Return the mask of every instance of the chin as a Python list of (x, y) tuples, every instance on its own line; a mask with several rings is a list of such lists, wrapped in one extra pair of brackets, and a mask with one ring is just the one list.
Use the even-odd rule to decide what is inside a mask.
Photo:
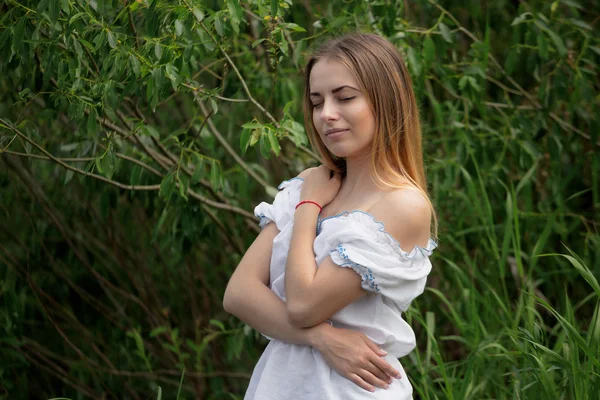
[(334, 147), (334, 148), (326, 146), (326, 147), (332, 155), (333, 155), (339, 158), (344, 158), (348, 156), (349, 154), (349, 152), (343, 149), (344, 148)]

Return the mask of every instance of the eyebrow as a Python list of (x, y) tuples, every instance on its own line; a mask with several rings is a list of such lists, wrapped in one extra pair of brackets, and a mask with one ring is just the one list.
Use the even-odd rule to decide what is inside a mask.
[[(334, 89), (330, 92), (335, 93), (336, 93), (346, 88), (352, 89), (356, 91), (360, 91), (360, 90), (348, 85), (344, 85)], [(311, 91), (310, 96), (320, 96), (322, 95), (318, 92), (312, 92)]]

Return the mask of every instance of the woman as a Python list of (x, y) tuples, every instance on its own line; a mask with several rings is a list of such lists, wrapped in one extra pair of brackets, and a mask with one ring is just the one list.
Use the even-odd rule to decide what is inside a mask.
[(311, 143), (321, 154), (324, 165), (303, 171), (298, 177), (283, 182), (273, 204), (261, 203), (255, 208), (262, 230), (241, 261), (228, 284), (224, 299), (224, 308), (271, 339), (254, 371), (244, 399), (395, 399), (412, 398), (412, 388), (397, 358), (407, 355), (415, 346), (414, 332), (401, 316), (413, 299), (423, 292), (431, 264), (428, 257), (437, 245), (430, 237), (432, 206), (427, 194), (422, 158), (418, 112), (409, 75), (396, 49), (385, 39), (373, 34), (350, 34), (326, 43), (309, 60), (306, 68), (304, 106), (306, 126)]

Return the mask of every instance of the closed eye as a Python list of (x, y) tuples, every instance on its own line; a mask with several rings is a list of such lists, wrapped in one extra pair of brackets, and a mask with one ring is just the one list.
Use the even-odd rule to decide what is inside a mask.
[[(340, 98), (339, 101), (349, 101), (357, 97), (355, 96), (351, 96), (353, 97), (344, 98)], [(317, 109), (318, 108), (319, 108), (324, 104), (322, 103), (316, 103), (318, 104), (313, 104), (313, 108)]]

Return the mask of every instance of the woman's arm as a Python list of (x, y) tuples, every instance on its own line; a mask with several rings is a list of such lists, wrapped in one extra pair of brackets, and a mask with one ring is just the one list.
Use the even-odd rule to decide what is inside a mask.
[(288, 317), (291, 324), (299, 328), (316, 325), (326, 320), (342, 308), (358, 299), (367, 293), (361, 286), (361, 277), (350, 268), (340, 268), (328, 256), (317, 269), (313, 249), (313, 245), (316, 235), (316, 228), (319, 209), (312, 205), (304, 205), (295, 210), (293, 232), (287, 261), (285, 278), (286, 302)]
[(300, 329), (293, 326), (288, 322), (285, 303), (269, 289), (269, 270), (274, 238), (280, 232), (274, 223), (268, 223), (252, 244), (243, 257), (231, 278), (226, 289), (223, 302), (224, 309), (237, 317), (265, 335), (293, 344), (315, 345), (316, 329)]
[(319, 350), (330, 367), (365, 390), (374, 391), (373, 385), (385, 388), (393, 376), (399, 378), (399, 372), (382, 358), (386, 354), (361, 332), (335, 328), (325, 322), (309, 328), (298, 328), (291, 325), (288, 321), (285, 303), (268, 288), (273, 240), (279, 231), (274, 223), (269, 223), (261, 232), (245, 254), (228, 283), (225, 293), (223, 304), (226, 311), (236, 316), (263, 334), (288, 343), (308, 345)]
[[(317, 267), (313, 251), (319, 208), (310, 204), (300, 206), (295, 212), (293, 231), (287, 260), (285, 280), (286, 298), (286, 306), (291, 324), (299, 328), (316, 325), (326, 320), (342, 308), (358, 299), (367, 292), (361, 285), (361, 277), (350, 268), (341, 268), (328, 256)], [(369, 212), (374, 218), (387, 228), (386, 232), (409, 250), (418, 244), (424, 246), (428, 242), (431, 214), (426, 198), (419, 192), (415, 190), (402, 189), (391, 192), (378, 201)]]

